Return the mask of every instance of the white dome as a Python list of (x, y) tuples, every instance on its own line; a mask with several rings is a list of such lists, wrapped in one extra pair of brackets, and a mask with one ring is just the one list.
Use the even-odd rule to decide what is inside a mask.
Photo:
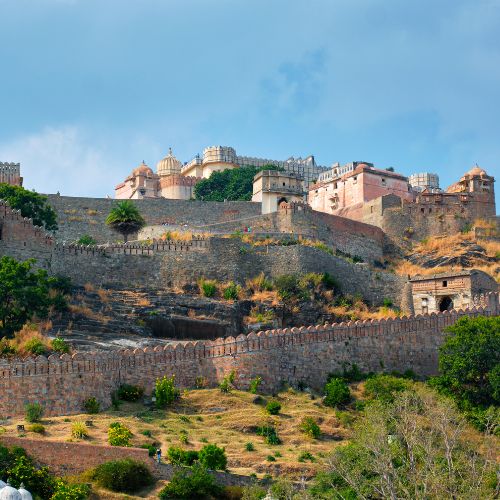
[(23, 484), (21, 484), (19, 490), (17, 491), (21, 494), (21, 498), (24, 500), (33, 500), (33, 498), (30, 492), (29, 492), (25, 489)]
[(1, 480), (0, 481), (0, 489), (5, 488), (3, 487), (7, 486), (7, 484)]
[(6, 486), (1, 489), (0, 490), (0, 500), (22, 500), (23, 498), (18, 490), (7, 484)]
[(180, 173), (182, 166), (181, 162), (173, 155), (171, 147), (169, 151), (168, 155), (157, 163), (157, 174), (160, 176), (166, 176)]

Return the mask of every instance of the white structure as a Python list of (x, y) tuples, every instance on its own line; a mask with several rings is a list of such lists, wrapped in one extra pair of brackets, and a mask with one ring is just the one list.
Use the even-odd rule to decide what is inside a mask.
[(408, 179), (409, 184), (411, 185), (414, 191), (423, 191), (424, 189), (433, 190), (439, 190), (439, 176), (434, 173), (422, 172), (424, 173), (415, 173), (409, 176)]

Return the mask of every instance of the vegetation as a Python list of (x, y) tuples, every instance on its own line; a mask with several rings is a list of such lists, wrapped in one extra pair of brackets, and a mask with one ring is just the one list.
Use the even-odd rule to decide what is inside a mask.
[(274, 400), (270, 400), (266, 405), (266, 412), (270, 414), (271, 415), (278, 415), (281, 409), (281, 405), (278, 401)]
[(31, 270), (35, 260), (30, 259), (23, 262), (19, 262), (8, 256), (0, 257), (0, 337), (11, 337), (22, 328), (25, 323), (36, 315), (40, 319), (46, 318), (51, 306), (61, 311), (67, 306), (63, 295), (68, 292), (69, 284), (67, 280), (49, 276), (45, 270)]
[(140, 230), (146, 223), (136, 206), (131, 200), (124, 200), (116, 203), (106, 219), (106, 224), (112, 228), (115, 231), (121, 234), (126, 242), (128, 241), (128, 236)]
[(165, 376), (161, 379), (157, 379), (155, 389), (156, 404), (158, 408), (164, 408), (167, 406), (171, 405), (174, 401), (180, 397), (180, 392), (175, 386), (175, 377), (173, 374), (170, 378)]
[(265, 443), (271, 445), (278, 445), (282, 442), (278, 435), (275, 427), (270, 425), (258, 426), (256, 430), (257, 435), (264, 437)]
[(36, 402), (37, 403), (30, 403), (25, 406), (25, 418), (27, 422), (33, 423), (40, 422), (41, 419), (44, 413), (44, 410), (41, 404)]
[(499, 432), (500, 409), (500, 317), (496, 317), (462, 317), (453, 325), (447, 328), (448, 335), (440, 348), (439, 359), (440, 376), (435, 378), (431, 383), (444, 393), (452, 397), (474, 425), (482, 431), (491, 425), (496, 425), (496, 432)]
[(260, 386), (262, 382), (262, 378), (259, 376), (256, 377), (250, 381), (249, 392), (253, 394), (257, 394)]
[(98, 400), (94, 397), (91, 397), (84, 401), (83, 406), (84, 409), (86, 413), (91, 414), (95, 414), (99, 413), (100, 409), (100, 404)]
[(5, 184), (0, 183), (0, 199), (7, 201), (11, 208), (21, 211), (21, 216), (33, 219), (33, 225), (44, 227), (47, 231), (54, 231), (58, 229), (57, 222), (57, 217), (55, 212), (47, 201), (47, 197), (39, 194), (34, 191), (27, 190), (22, 187)]
[(177, 499), (181, 500), (200, 499), (214, 499), (221, 498), (222, 494), (223, 488), (216, 483), (215, 479), (205, 468), (196, 463), (191, 470), (184, 470), (176, 472), (168, 484), (160, 493), (159, 498), (163, 500)]
[(273, 165), (268, 165), (261, 167), (247, 166), (231, 170), (225, 170), (221, 172), (213, 172), (208, 179), (204, 179), (195, 185), (194, 191), (195, 198), (199, 200), (212, 201), (250, 201), (253, 193), (253, 179), (258, 172), (262, 170), (283, 170)]
[(235, 371), (234, 370), (224, 377), (222, 381), (219, 385), (219, 388), (222, 393), (228, 393), (232, 390), (236, 375)]
[(217, 282), (213, 280), (209, 280), (201, 279), (199, 282), (199, 286), (201, 294), (206, 297), (211, 298), (215, 296), (217, 292)]
[(325, 405), (333, 407), (341, 406), (349, 402), (351, 396), (349, 387), (343, 378), (338, 378), (334, 377), (329, 380), (325, 386), (324, 390), (325, 396), (323, 402)]
[(76, 243), (79, 245), (90, 246), (96, 245), (96, 240), (92, 237), (88, 235), (83, 235), (78, 239)]
[(310, 437), (314, 439), (318, 439), (320, 437), (321, 433), (320, 427), (319, 427), (314, 418), (310, 417), (304, 417), (301, 422), (300, 427), (303, 432)]
[(364, 392), (366, 396), (386, 402), (392, 403), (398, 393), (407, 390), (409, 387), (409, 383), (407, 380), (386, 374), (378, 374), (367, 379), (364, 388)]
[(89, 434), (88, 429), (85, 423), (80, 421), (77, 421), (72, 423), (71, 428), (71, 437), (77, 439), (85, 439), (89, 437)]
[(149, 468), (142, 462), (131, 459), (124, 459), (122, 460), (117, 460), (104, 463), (98, 466), (91, 472), (90, 476), (98, 485), (116, 492), (130, 493), (134, 493), (153, 483), (154, 481)]
[(35, 423), (31, 425), (28, 428), (29, 431), (40, 434), (45, 434), (46, 428), (45, 430), (45, 426), (39, 423)]
[(186, 451), (181, 448), (170, 446), (167, 451), (167, 457), (170, 462), (174, 465), (179, 465), (192, 466), (199, 458), (199, 452), (192, 450)]
[(122, 384), (117, 391), (117, 396), (120, 400), (127, 401), (131, 402), (140, 400), (144, 394), (144, 387), (136, 386), (128, 384)]
[(119, 422), (114, 422), (109, 425), (108, 434), (108, 441), (110, 445), (115, 446), (121, 446), (125, 447), (130, 446), (130, 440), (133, 435), (129, 428), (123, 424)]
[(208, 469), (215, 470), (225, 470), (227, 465), (227, 459), (225, 451), (225, 448), (221, 448), (214, 444), (207, 444), (200, 450), (199, 455), (199, 460), (200, 464)]

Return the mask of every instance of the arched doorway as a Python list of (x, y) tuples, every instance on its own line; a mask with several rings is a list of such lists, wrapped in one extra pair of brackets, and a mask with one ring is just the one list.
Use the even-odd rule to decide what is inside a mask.
[(285, 197), (281, 197), (278, 201), (278, 207), (282, 208), (283, 206), (288, 204), (288, 202), (286, 198)]
[(452, 309), (453, 309), (453, 300), (448, 296), (444, 296), (441, 300), (439, 304), (439, 308), (440, 312), (448, 311)]

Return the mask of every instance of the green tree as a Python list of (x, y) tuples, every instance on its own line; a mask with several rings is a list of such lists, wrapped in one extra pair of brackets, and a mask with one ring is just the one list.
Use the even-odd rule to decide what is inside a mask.
[(48, 276), (46, 271), (42, 270), (32, 271), (33, 259), (22, 262), (19, 262), (9, 256), (5, 256), (0, 259), (0, 337), (11, 337), (16, 331), (20, 330), (25, 323), (35, 315), (42, 318), (47, 316), (49, 307), (53, 301), (49, 295), (51, 280)]
[(125, 200), (117, 203), (113, 206), (106, 220), (106, 224), (124, 237), (124, 241), (127, 242), (128, 236), (140, 230), (146, 223), (136, 206), (129, 200)]
[(439, 353), (439, 363), (440, 375), (437, 380), (437, 385), (452, 395), (458, 401), (462, 401), (481, 406), (500, 405), (500, 317), (484, 317), (480, 316), (475, 318), (465, 317), (460, 318), (455, 324), (445, 330), (449, 334), (440, 348)]
[(196, 199), (208, 201), (222, 201), (226, 200), (233, 201), (251, 201), (253, 190), (253, 178), (259, 171), (266, 170), (283, 170), (282, 168), (271, 165), (267, 165), (263, 167), (247, 166), (239, 168), (225, 170), (221, 172), (213, 172), (208, 179), (201, 180), (195, 187), (194, 192)]
[(34, 224), (38, 226), (43, 226), (46, 230), (53, 231), (58, 229), (57, 222), (57, 215), (47, 201), (47, 197), (39, 194), (34, 191), (30, 191), (18, 186), (13, 186), (1, 183), (0, 186), (0, 199), (7, 201), (11, 208), (21, 210), (22, 217), (27, 217), (32, 219)]
[(221, 448), (214, 444), (207, 444), (200, 450), (198, 455), (200, 463), (205, 467), (209, 469), (216, 470), (225, 470), (227, 463), (227, 458), (225, 452), (225, 448)]

